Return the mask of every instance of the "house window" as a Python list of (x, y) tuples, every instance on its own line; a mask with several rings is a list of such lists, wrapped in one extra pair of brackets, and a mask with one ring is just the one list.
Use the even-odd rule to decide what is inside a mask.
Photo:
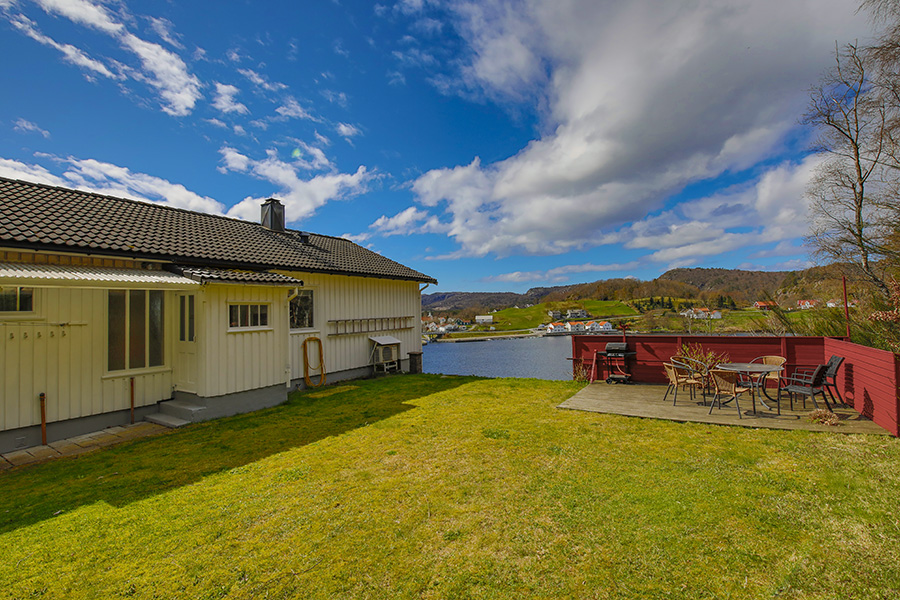
[(5, 287), (0, 290), (0, 312), (29, 312), (33, 311), (33, 302), (34, 292), (33, 288), (21, 287)]
[(268, 316), (268, 304), (229, 304), (229, 328), (249, 328), (268, 327), (269, 323)]
[(108, 290), (108, 370), (111, 371), (161, 366), (164, 364), (164, 292), (159, 290)]
[(314, 313), (313, 290), (300, 290), (297, 296), (290, 299), (290, 329), (305, 329), (314, 327)]

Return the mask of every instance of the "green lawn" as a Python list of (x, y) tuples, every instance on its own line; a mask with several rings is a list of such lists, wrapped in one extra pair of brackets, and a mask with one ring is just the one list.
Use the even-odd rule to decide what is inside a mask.
[(575, 382), (400, 375), (296, 394), (282, 407), (197, 425), (78, 457), (0, 473), (0, 597), (19, 598), (712, 598), (897, 598), (900, 592), (900, 441), (892, 438), (747, 429), (676, 423), (559, 410), (554, 407), (580, 387)]
[(543, 303), (527, 308), (509, 308), (493, 313), (494, 321), (492, 325), (498, 330), (510, 330), (534, 328), (543, 323), (548, 323), (552, 320), (547, 314), (549, 310), (561, 310), (564, 318), (566, 308), (583, 308), (598, 318), (617, 316), (626, 316), (639, 315), (637, 311), (621, 302), (617, 301), (585, 300), (581, 301)]

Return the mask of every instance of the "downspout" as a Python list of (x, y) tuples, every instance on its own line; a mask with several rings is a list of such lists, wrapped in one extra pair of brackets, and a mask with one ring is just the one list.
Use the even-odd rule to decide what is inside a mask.
[(287, 300), (287, 311), (288, 321), (286, 329), (287, 329), (287, 341), (286, 345), (287, 349), (287, 361), (285, 370), (286, 378), (286, 388), (290, 389), (292, 380), (291, 376), (292, 366), (291, 361), (292, 357), (291, 353), (290, 322), (290, 302), (299, 295), (299, 287), (292, 288)]

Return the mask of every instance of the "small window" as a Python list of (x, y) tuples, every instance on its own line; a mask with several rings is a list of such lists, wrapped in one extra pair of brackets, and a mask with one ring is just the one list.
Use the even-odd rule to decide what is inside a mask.
[(229, 307), (229, 328), (249, 328), (268, 327), (268, 304), (231, 304)]
[(293, 297), (290, 301), (290, 329), (305, 329), (314, 327), (314, 313), (313, 290), (300, 290), (297, 296)]
[(34, 292), (33, 288), (19, 287), (5, 287), (0, 290), (0, 312), (33, 312), (33, 302)]

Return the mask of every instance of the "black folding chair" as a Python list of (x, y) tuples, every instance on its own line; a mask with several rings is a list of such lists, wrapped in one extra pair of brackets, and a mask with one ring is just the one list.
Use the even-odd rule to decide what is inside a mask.
[(815, 407), (818, 408), (815, 397), (817, 394), (821, 394), (827, 408), (832, 412), (832, 408), (825, 393), (824, 389), (826, 378), (827, 365), (820, 365), (812, 372), (797, 371), (791, 377), (787, 379), (787, 385), (782, 388), (783, 391), (789, 394), (791, 411), (793, 408), (794, 393), (803, 396), (803, 402), (804, 410), (806, 407), (806, 397), (811, 398)]

